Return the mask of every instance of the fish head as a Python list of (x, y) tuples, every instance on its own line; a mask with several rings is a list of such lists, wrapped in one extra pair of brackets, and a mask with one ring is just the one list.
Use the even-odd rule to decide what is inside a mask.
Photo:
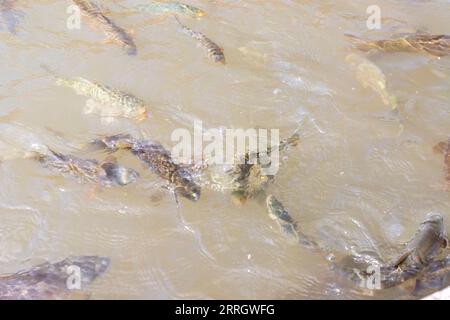
[(213, 53), (211, 57), (214, 62), (217, 63), (226, 64), (226, 61), (224, 55), (220, 53)]
[(186, 13), (195, 18), (200, 18), (206, 16), (206, 12), (200, 9), (186, 4), (180, 3), (180, 6)]
[(422, 223), (425, 225), (429, 225), (436, 229), (437, 230), (443, 230), (444, 228), (444, 223), (443, 216), (439, 214), (435, 213), (429, 213), (426, 218), (426, 220)]
[(127, 168), (116, 163), (108, 162), (102, 164), (102, 168), (103, 168), (109, 181), (119, 185), (124, 186), (134, 182), (139, 178), (139, 173), (131, 168)]
[(121, 149), (129, 149), (133, 143), (133, 138), (128, 134), (118, 134), (116, 135), (103, 137), (96, 139), (94, 139), (91, 143), (92, 145), (101, 149), (105, 149), (109, 151), (114, 152)]
[(183, 177), (176, 187), (175, 188), (175, 192), (180, 195), (192, 201), (198, 201), (200, 198), (201, 192), (201, 188), (194, 182), (190, 179)]

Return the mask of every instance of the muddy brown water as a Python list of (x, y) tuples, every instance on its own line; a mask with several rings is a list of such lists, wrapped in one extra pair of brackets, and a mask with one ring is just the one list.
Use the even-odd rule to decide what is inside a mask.
[[(388, 121), (383, 117), (389, 110), (375, 93), (361, 86), (345, 59), (350, 47), (344, 33), (375, 39), (386, 38), (397, 32), (421, 29), (434, 34), (448, 33), (449, 1), (378, 1), (383, 19), (381, 30), (368, 30), (366, 9), (374, 1), (205, 1), (184, 1), (206, 10), (207, 16), (198, 20), (181, 16), (185, 24), (204, 33), (224, 48), (227, 64), (223, 66), (210, 63), (192, 39), (179, 32), (175, 19), (147, 14), (123, 14), (117, 4), (133, 6), (140, 1), (103, 1), (110, 9), (113, 20), (126, 29), (133, 29), (139, 55), (128, 57), (120, 47), (103, 43), (103, 34), (82, 23), (82, 30), (67, 30), (66, 25), (68, 1), (18, 1), (13, 6), (23, 12), (14, 34), (3, 26), (0, 32), (0, 54), (2, 62), (0, 77), (0, 120), (2, 124), (15, 122), (41, 134), (56, 135), (59, 144), (70, 141), (76, 146), (100, 134), (127, 132), (144, 136), (172, 146), (170, 135), (176, 127), (192, 130), (193, 120), (201, 120), (206, 128), (278, 128), (284, 137), (300, 127), (301, 144), (290, 151), (269, 191), (277, 196), (303, 228), (327, 252), (344, 255), (368, 249), (388, 258), (396, 253), (400, 245), (410, 239), (419, 224), (429, 212), (440, 212), (450, 228), (449, 194), (445, 189), (443, 158), (432, 153), (433, 144), (446, 139), (450, 122), (450, 58), (434, 59), (424, 55), (403, 53), (376, 56), (373, 61), (385, 72), (392, 93), (398, 97), (402, 130), (398, 121)], [(172, 195), (161, 188), (162, 183), (131, 156), (119, 152), (118, 159), (142, 173), (138, 183), (121, 188), (94, 190), (92, 186), (47, 170), (31, 160), (18, 158), (0, 164), (0, 273), (15, 272), (46, 260), (57, 261), (71, 255), (100, 255), (111, 257), (111, 268), (88, 288), (94, 299), (225, 298), (261, 299), (266, 298), (408, 298), (409, 291), (398, 288), (368, 296), (349, 283), (338, 279), (323, 256), (287, 242), (260, 202), (252, 201), (241, 208), (236, 207), (227, 195), (204, 189), (200, 201), (195, 203), (182, 199), (178, 208)], [(39, 67), (45, 63), (65, 76), (83, 76), (135, 94), (149, 103), (149, 119), (141, 123), (120, 119), (110, 122), (101, 121), (98, 116), (81, 113), (86, 99), (76, 95), (69, 89), (55, 86), (53, 79)], [(102, 153), (82, 152), (71, 145), (64, 145), (78, 155), (101, 159)]]

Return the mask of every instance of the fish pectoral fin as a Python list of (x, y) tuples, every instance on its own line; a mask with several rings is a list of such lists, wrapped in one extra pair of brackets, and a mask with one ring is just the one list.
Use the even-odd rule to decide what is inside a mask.
[(407, 251), (406, 251), (395, 260), (394, 261), (392, 265), (393, 267), (397, 268), (411, 255), (411, 251), (409, 250)]

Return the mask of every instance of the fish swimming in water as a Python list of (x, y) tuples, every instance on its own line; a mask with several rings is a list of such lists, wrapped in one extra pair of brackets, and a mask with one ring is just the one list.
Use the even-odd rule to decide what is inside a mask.
[(334, 264), (333, 268), (341, 273), (354, 282), (365, 284), (369, 278), (373, 278), (374, 274), (367, 271), (370, 266), (374, 266), (375, 260), (379, 271), (379, 288), (372, 289), (385, 289), (400, 285), (419, 276), (442, 252), (448, 245), (448, 239), (446, 234), (442, 216), (438, 214), (433, 214), (428, 216), (426, 220), (422, 222), (416, 234), (412, 239), (405, 247), (400, 255), (391, 262), (385, 263), (373, 258), (351, 256), (347, 256), (339, 262)]
[(69, 78), (63, 78), (58, 75), (48, 67), (44, 65), (41, 65), (42, 68), (53, 76), (56, 80), (57, 85), (64, 86), (73, 89), (75, 93), (89, 98), (86, 104), (84, 111), (85, 114), (97, 114), (103, 117), (122, 117), (132, 119), (138, 121), (144, 121), (147, 117), (147, 112), (146, 103), (142, 100), (131, 94), (117, 90), (90, 80), (81, 77)]
[(120, 44), (127, 54), (132, 56), (137, 54), (137, 48), (135, 43), (133, 39), (129, 33), (122, 28), (115, 24), (112, 20), (105, 16), (105, 15), (97, 5), (91, 1), (87, 0), (72, 0), (79, 8), (82, 13), (93, 23), (103, 31), (107, 38), (106, 40), (107, 42), (116, 43)]
[(420, 277), (416, 281), (414, 290), (412, 294), (415, 296), (424, 296), (433, 293), (434, 291), (443, 289), (450, 285), (450, 256), (448, 256), (441, 260), (437, 260), (432, 262), (422, 273)]
[(370, 88), (380, 96), (384, 104), (391, 107), (392, 111), (397, 111), (398, 109), (397, 100), (395, 96), (391, 95), (388, 91), (387, 86), (387, 82), (386, 77), (382, 70), (372, 62), (365, 58), (359, 55), (355, 54), (351, 54), (346, 57), (346, 61), (351, 64), (351, 65), (355, 71), (357, 79), (362, 85), (365, 88)]
[(308, 248), (315, 248), (316, 244), (300, 231), (296, 221), (292, 217), (285, 209), (282, 204), (278, 199), (272, 195), (269, 195), (266, 200), (266, 203), (270, 218), (277, 222), (281, 230), (288, 238), (292, 239), (294, 243), (299, 243), (304, 246)]
[(447, 189), (450, 188), (450, 139), (446, 142), (441, 142), (436, 145), (433, 149), (435, 153), (439, 153), (444, 155), (444, 164), (446, 168), (446, 175)]
[(23, 12), (19, 11), (16, 9), (14, 7), (17, 1), (15, 0), (0, 0), (0, 13), (3, 21), (10, 33), (15, 34), (16, 34), (19, 21), (24, 16)]
[(146, 140), (142, 140), (136, 139), (129, 135), (125, 134), (120, 134), (112, 136), (104, 137), (99, 139), (95, 139), (92, 143), (94, 145), (112, 152), (122, 149), (127, 149), (140, 160), (148, 165), (150, 169), (161, 178), (169, 183), (169, 186), (178, 194), (192, 201), (197, 201), (200, 199), (201, 189), (195, 181), (191, 173), (185, 168), (175, 163), (169, 151), (164, 148), (161, 144)]
[(450, 54), (450, 36), (446, 35), (432, 35), (415, 33), (417, 34), (409, 34), (397, 39), (377, 40), (373, 41), (360, 38), (353, 35), (346, 34), (346, 35), (354, 45), (358, 49), (362, 51), (367, 52), (373, 49), (383, 52), (413, 52), (426, 53), (433, 56), (440, 57), (446, 56)]
[(178, 23), (180, 27), (182, 32), (190, 36), (195, 39), (198, 43), (200, 47), (201, 47), (206, 51), (208, 58), (212, 61), (216, 63), (220, 63), (225, 64), (225, 56), (222, 48), (218, 46), (218, 45), (208, 38), (201, 32), (195, 31), (181, 23), (179, 19), (176, 16), (175, 18)]
[(190, 5), (179, 2), (156, 2), (152, 3), (146, 4), (141, 4), (137, 5), (132, 8), (126, 8), (129, 10), (133, 11), (150, 13), (155, 14), (178, 14), (176, 13), (183, 14), (189, 16), (193, 18), (200, 18), (206, 15), (205, 11)]
[[(231, 179), (231, 195), (234, 203), (238, 205), (243, 205), (248, 199), (256, 196), (264, 192), (264, 191), (269, 184), (276, 176), (263, 174), (263, 168), (260, 159), (264, 156), (270, 155), (272, 151), (270, 145), (266, 152), (262, 152), (255, 154), (246, 154), (243, 160), (236, 165), (230, 170), (227, 173)], [(289, 148), (297, 145), (300, 138), (297, 132), (288, 138), (281, 141), (279, 145), (277, 146), (279, 151), (282, 152)], [(256, 163), (250, 163), (250, 158), (256, 158)]]
[[(77, 298), (88, 299), (89, 295), (85, 290), (85, 286), (93, 282), (95, 279), (106, 271), (110, 264), (110, 259), (106, 257), (92, 256), (78, 256), (76, 257), (70, 257), (55, 263), (45, 263), (34, 267), (28, 270), (19, 272), (11, 275), (0, 275), (0, 300), (57, 300)], [(75, 266), (80, 272), (79, 287), (75, 286), (72, 289), (70, 276), (75, 274), (76, 271)]]
[(126, 168), (120, 165), (113, 159), (107, 159), (101, 163), (94, 159), (84, 159), (71, 155), (66, 155), (50, 150), (50, 152), (46, 154), (40, 154), (36, 157), (45, 167), (53, 169), (65, 174), (69, 174), (76, 177), (82, 181), (97, 183), (105, 185), (119, 185), (123, 186), (134, 182), (138, 179), (139, 175), (136, 171), (130, 168)]

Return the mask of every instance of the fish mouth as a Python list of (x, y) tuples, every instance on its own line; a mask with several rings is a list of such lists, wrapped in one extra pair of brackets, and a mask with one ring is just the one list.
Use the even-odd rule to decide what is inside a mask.
[(443, 224), (443, 216), (439, 214), (435, 213), (429, 213), (427, 216), (425, 223), (430, 223)]
[(186, 190), (188, 189), (182, 187), (176, 188), (176, 192), (182, 196), (190, 200), (195, 202), (199, 200), (201, 195), (201, 193), (200, 189), (196, 187), (191, 189)]

